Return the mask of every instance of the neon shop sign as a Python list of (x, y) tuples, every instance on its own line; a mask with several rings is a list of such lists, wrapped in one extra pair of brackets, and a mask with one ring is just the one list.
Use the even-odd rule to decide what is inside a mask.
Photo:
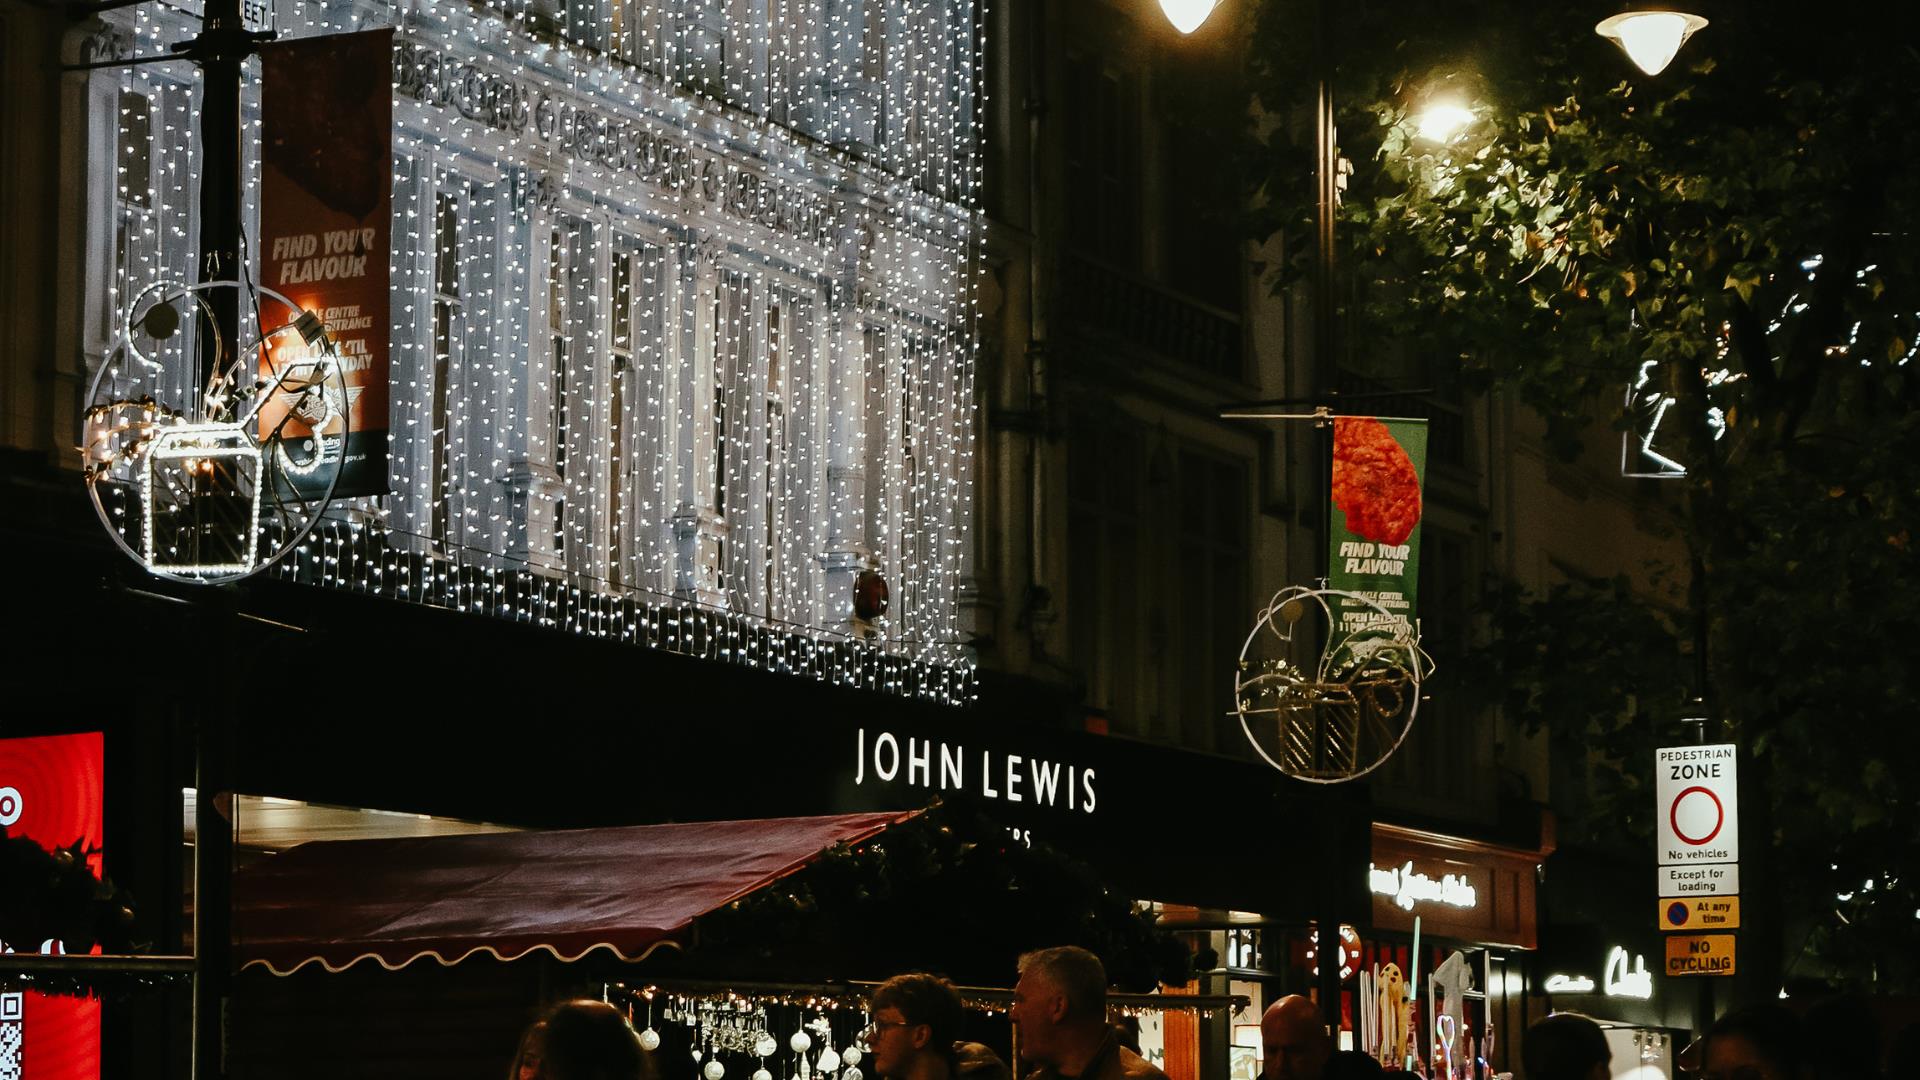
[[(1644, 956), (1634, 954), (1630, 970), (1628, 952), (1622, 947), (1614, 946), (1607, 956), (1601, 988), (1605, 996), (1649, 1000), (1653, 995), (1652, 974), (1646, 969)], [(1545, 980), (1543, 987), (1547, 994), (1587, 994), (1595, 991), (1595, 981), (1588, 975), (1571, 976), (1564, 974), (1554, 974)]]
[(1403, 910), (1410, 911), (1419, 903), (1436, 904), (1465, 909), (1476, 908), (1478, 901), (1477, 890), (1465, 875), (1446, 874), (1437, 880), (1415, 870), (1409, 860), (1402, 867), (1381, 869), (1370, 863), (1369, 872), (1370, 888), (1373, 893), (1390, 899)]

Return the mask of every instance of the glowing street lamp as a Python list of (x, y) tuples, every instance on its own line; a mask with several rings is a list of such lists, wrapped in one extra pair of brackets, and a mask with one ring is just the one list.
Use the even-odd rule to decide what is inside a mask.
[(1218, 0), (1160, 0), (1162, 9), (1174, 27), (1182, 34), (1190, 34), (1205, 22), (1217, 5)]
[(1444, 145), (1452, 142), (1474, 121), (1474, 115), (1470, 110), (1454, 102), (1441, 101), (1431, 103), (1419, 113), (1415, 120), (1416, 134), (1420, 139)]
[(1639, 68), (1649, 75), (1657, 75), (1667, 67), (1690, 35), (1709, 24), (1708, 20), (1698, 15), (1670, 10), (1631, 10), (1614, 15), (1596, 24), (1596, 33), (1615, 42)]

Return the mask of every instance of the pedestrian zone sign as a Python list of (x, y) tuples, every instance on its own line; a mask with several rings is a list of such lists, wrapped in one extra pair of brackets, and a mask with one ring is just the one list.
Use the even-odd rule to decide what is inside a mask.
[(1660, 748), (1656, 753), (1656, 824), (1657, 862), (1663, 865), (1737, 862), (1739, 858), (1736, 761), (1734, 744)]
[(1666, 975), (1671, 977), (1688, 976), (1731, 976), (1735, 974), (1735, 950), (1736, 934), (1675, 934), (1665, 937)]
[(1731, 930), (1739, 927), (1739, 899), (1736, 895), (1723, 897), (1664, 898), (1659, 901), (1659, 928), (1664, 931), (1687, 930)]

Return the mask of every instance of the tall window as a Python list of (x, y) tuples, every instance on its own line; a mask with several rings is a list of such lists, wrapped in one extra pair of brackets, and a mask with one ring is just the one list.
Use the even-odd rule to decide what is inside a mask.
[(609, 577), (616, 586), (662, 588), (668, 547), (664, 535), (665, 479), (662, 475), (663, 404), (667, 327), (671, 325), (667, 254), (662, 246), (619, 236), (613, 241), (608, 336), (610, 359), (607, 520)]
[(721, 273), (715, 299), (713, 422), (714, 442), (714, 509), (722, 520), (721, 583), (733, 611), (752, 611), (752, 594), (757, 588), (753, 538), (749, 532), (752, 510), (752, 479), (755, 452), (752, 435), (753, 344), (752, 340), (753, 280), (743, 272), (727, 270)]
[(660, 72), (665, 58), (665, 32), (670, 21), (667, 9), (672, 0), (612, 0), (609, 15), (610, 48), (616, 55), (650, 72)]
[(771, 295), (767, 306), (765, 379), (762, 387), (764, 427), (762, 446), (763, 493), (761, 510), (762, 546), (764, 553), (763, 603), (768, 617), (780, 617), (782, 611), (782, 574), (787, 570), (783, 540), (785, 505), (786, 464), (789, 448), (786, 405), (788, 356), (783, 322), (790, 308), (777, 293)]
[(429, 462), (430, 538), (439, 544), (443, 553), (451, 554), (457, 545), (451, 529), (451, 507), (455, 483), (453, 460), (454, 429), (452, 385), (464, 323), (461, 290), (461, 241), (462, 201), (458, 193), (443, 187), (435, 193), (434, 219), (433, 344), (431, 380), (430, 441)]
[(1074, 555), (1069, 559), (1067, 610), (1072, 661), (1086, 677), (1089, 705), (1107, 710), (1117, 729), (1146, 734), (1142, 685), (1149, 673), (1141, 652), (1141, 586), (1150, 581), (1142, 551), (1143, 523), (1140, 478), (1141, 433), (1136, 426), (1101, 417), (1075, 415), (1069, 443), (1068, 508), (1068, 543)]
[(1068, 114), (1075, 118), (1068, 144), (1069, 230), (1075, 247), (1118, 268), (1135, 271), (1140, 263), (1138, 131), (1140, 127), (1136, 80), (1129, 74), (1103, 69), (1097, 57), (1069, 56), (1066, 68)]
[(888, 333), (884, 327), (870, 326), (865, 329), (863, 339), (866, 408), (859, 436), (859, 451), (865, 474), (865, 531), (868, 544), (881, 563), (882, 572), (897, 580), (898, 572), (888, 557), (895, 539), (888, 494), (894, 487), (895, 478), (889, 459), (893, 435), (887, 424), (888, 398), (894, 392), (888, 374), (891, 367)]
[(624, 250), (615, 252), (612, 264), (610, 346), (608, 522), (611, 530), (609, 549), (609, 582), (615, 586), (627, 585), (630, 577), (629, 554), (633, 532), (630, 473), (632, 454), (629, 414), (633, 406), (633, 384), (639, 375), (635, 370), (635, 255)]
[(154, 214), (153, 199), (153, 101), (146, 93), (124, 88), (119, 91), (119, 159), (116, 163), (115, 190), (116, 200), (116, 258), (120, 267), (133, 279), (153, 269), (147, 265), (153, 257)]
[(1165, 601), (1170, 603), (1179, 660), (1172, 698), (1177, 704), (1180, 741), (1187, 746), (1224, 749), (1239, 743), (1220, 744), (1221, 722), (1232, 706), (1232, 673), (1253, 611), (1247, 581), (1248, 474), (1244, 464), (1187, 448), (1179, 451), (1176, 480), (1179, 515), (1176, 527), (1178, 543), (1173, 566), (1159, 568), (1164, 580), (1173, 586)]
[(909, 337), (897, 378), (897, 401), (894, 407), (894, 436), (899, 463), (899, 535), (895, 565), (899, 566), (896, 621), (905, 637), (914, 637), (923, 629), (920, 625), (920, 584), (927, 567), (925, 476), (925, 451), (918, 426), (924, 423), (922, 382), (931, 361), (931, 346), (925, 337)]
[(592, 457), (588, 441), (592, 428), (589, 343), (591, 323), (590, 280), (587, 264), (589, 235), (584, 221), (559, 215), (554, 222), (548, 242), (546, 314), (550, 387), (549, 420), (552, 443), (551, 464), (561, 492), (554, 505), (552, 549), (559, 564), (576, 569), (587, 569), (593, 553), (581, 530), (591, 508)]

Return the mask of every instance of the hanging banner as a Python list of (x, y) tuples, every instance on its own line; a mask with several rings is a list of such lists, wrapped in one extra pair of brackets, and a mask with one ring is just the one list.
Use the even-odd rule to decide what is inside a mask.
[[(7, 838), (28, 840), (49, 851), (81, 845), (93, 874), (103, 875), (104, 736), (95, 733), (0, 739), (0, 830)], [(0, 991), (0, 1076), (12, 1080), (98, 1080), (101, 1068), (101, 1005), (99, 999), (41, 994), (33, 991)], [(7, 941), (0, 944), (3, 951), (23, 953), (65, 952), (61, 941)]]
[(1336, 417), (1334, 423), (1329, 540), (1329, 587), (1370, 599), (1387, 613), (1341, 598), (1334, 612), (1336, 638), (1347, 638), (1349, 650), (1359, 641), (1376, 638), (1415, 640), (1419, 531), (1423, 502), (1421, 487), (1426, 459), (1427, 422), (1419, 419)]
[[(348, 433), (334, 497), (386, 494), (388, 488), (389, 286), (392, 174), (392, 29), (275, 42), (262, 47), (261, 282), (319, 316), (337, 350), (345, 379)], [(284, 435), (309, 432), (281, 401), (260, 410), (262, 434), (281, 424)], [(274, 366), (299, 360), (297, 341), (262, 358), (262, 379), (275, 380)]]

